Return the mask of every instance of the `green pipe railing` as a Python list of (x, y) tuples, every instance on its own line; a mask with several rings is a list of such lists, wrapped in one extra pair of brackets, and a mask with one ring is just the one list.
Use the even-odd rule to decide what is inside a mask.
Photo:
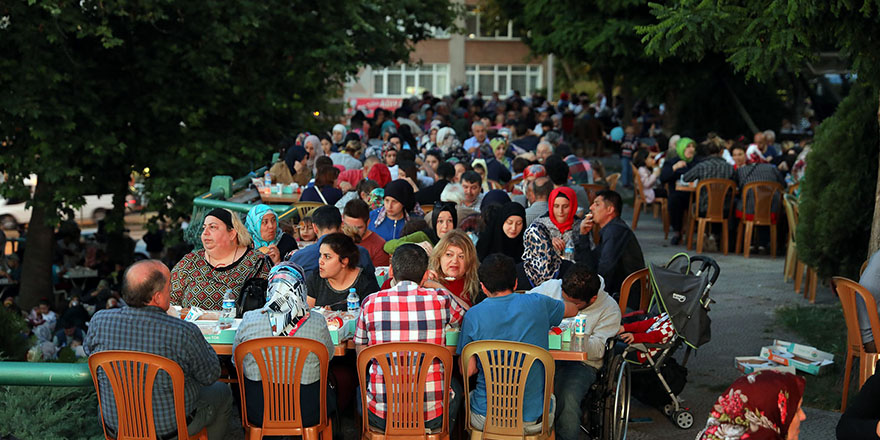
[[(209, 208), (222, 208), (237, 212), (247, 213), (255, 205), (238, 203), (206, 198), (197, 198), (193, 200), (193, 206)], [(295, 209), (294, 207), (287, 205), (267, 205), (280, 216), (288, 211)]]
[(50, 363), (28, 362), (0, 362), (0, 385), (27, 386), (45, 386), (68, 387), (92, 386), (93, 382), (88, 365), (84, 363)]

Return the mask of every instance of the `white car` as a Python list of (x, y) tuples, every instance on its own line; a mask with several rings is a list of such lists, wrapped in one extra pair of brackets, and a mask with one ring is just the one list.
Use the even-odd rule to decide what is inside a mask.
[[(29, 223), (31, 215), (31, 211), (30, 207), (26, 207), (26, 200), (10, 200), (0, 197), (0, 228), (8, 230), (15, 230), (19, 225)], [(91, 221), (96, 222), (105, 218), (108, 211), (112, 210), (113, 206), (113, 194), (104, 194), (102, 195), (88, 195), (84, 196), (85, 202), (83, 206), (76, 210), (76, 216), (75, 220), (80, 223)], [(25, 179), (25, 183), (31, 190), (32, 195), (34, 186), (37, 177), (33, 176), (29, 179)]]

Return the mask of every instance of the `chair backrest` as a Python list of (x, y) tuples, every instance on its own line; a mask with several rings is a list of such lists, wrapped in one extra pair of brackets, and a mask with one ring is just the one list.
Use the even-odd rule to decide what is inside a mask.
[(448, 420), (449, 414), (449, 392), (453, 366), (452, 355), (446, 347), (428, 343), (412, 342), (395, 342), (374, 345), (364, 349), (357, 357), (357, 370), (361, 391), (361, 398), (365, 406), (362, 412), (362, 429), (369, 430), (366, 390), (368, 377), (367, 368), (373, 361), (383, 373), (384, 385), (386, 396), (386, 437), (403, 436), (427, 438), (425, 423), (425, 402), (426, 384), (429, 374), (429, 368), (438, 359), (443, 368), (443, 410), (441, 434), (449, 432)]
[(798, 201), (792, 194), (784, 194), (784, 203), (786, 214), (789, 233), (788, 231), (789, 239), (791, 243), (796, 243), (796, 232), (798, 221)]
[(875, 300), (872, 294), (864, 287), (858, 283), (847, 278), (841, 277), (832, 277), (832, 286), (840, 299), (847, 328), (847, 344), (856, 352), (863, 352), (863, 343), (859, 323), (857, 309), (857, 296), (861, 297), (865, 304), (868, 315), (872, 333), (875, 341), (880, 341), (880, 318), (878, 318), (877, 308)]
[(297, 209), (301, 218), (308, 216), (313, 210), (321, 206), (323, 206), (326, 204), (319, 202), (297, 202), (293, 204)]
[[(267, 430), (286, 430), (303, 429), (300, 399), (301, 377), (308, 356), (312, 354), (316, 356), (320, 365), (320, 402), (316, 403), (320, 408), (319, 424), (326, 425), (327, 421), (326, 404), (326, 393), (329, 364), (329, 355), (327, 347), (322, 343), (311, 339), (294, 337), (266, 337), (248, 340), (238, 345), (233, 353), (237, 370), (239, 384), (244, 384), (244, 360), (247, 355), (251, 355), (259, 368), (264, 402), (262, 429)], [(242, 424), (248, 426), (245, 391), (245, 387), (240, 385), (241, 399)]]
[(640, 199), (645, 200), (643, 184), (638, 169), (634, 164), (630, 163), (631, 168), (634, 182), (634, 197)]
[(619, 297), (619, 303), (621, 314), (625, 314), (627, 304), (633, 285), (636, 281), (640, 281), (640, 303), (639, 310), (646, 311), (649, 305), (650, 300), (650, 296), (648, 293), (648, 285), (649, 269), (645, 268), (636, 271), (631, 274), (622, 282)]
[(421, 208), (424, 213), (427, 214), (432, 212), (434, 208), (434, 205), (421, 205)]
[(867, 260), (861, 265), (859, 274), (860, 278), (862, 274), (863, 274), (867, 267), (869, 260)]
[(616, 186), (619, 179), (621, 175), (621, 173), (617, 172), (619, 173), (614, 173), (606, 177), (606, 181), (608, 184), (609, 189), (614, 190), (616, 189)]
[(786, 194), (793, 195), (797, 190), (799, 186), (799, 183), (795, 183), (787, 187), (786, 192)]
[(771, 215), (773, 211), (773, 201), (775, 193), (783, 193), (783, 187), (779, 182), (760, 181), (746, 184), (743, 188), (742, 193), (742, 212), (746, 214), (750, 193), (754, 204), (754, 223), (757, 225), (772, 225)]
[[(588, 196), (588, 201), (591, 206), (595, 198), (597, 193), (600, 191), (607, 189), (607, 187), (603, 185), (599, 184), (581, 184), (581, 186), (586, 192)], [(589, 207), (584, 208), (588, 209)]]
[(179, 438), (188, 438), (184, 394), (184, 375), (180, 366), (170, 359), (153, 354), (121, 350), (109, 350), (93, 354), (88, 358), (88, 363), (98, 397), (99, 409), (106, 438), (110, 438), (103, 416), (103, 405), (109, 402), (102, 402), (99, 381), (99, 372), (105, 376), (111, 387), (116, 408), (117, 420), (117, 431), (115, 437), (119, 439), (157, 439), (159, 434), (155, 429), (153, 409), (153, 386), (160, 371), (164, 371), (170, 378), (172, 384), (173, 400)]
[[(545, 367), (544, 382), (542, 437), (549, 435), (550, 431), (548, 420), (555, 368), (554, 360), (548, 351), (534, 345), (518, 342), (495, 340), (484, 340), (470, 343), (465, 346), (460, 359), (462, 371), (466, 372), (471, 358), (476, 356), (484, 374), (487, 400), (485, 424), (483, 428), (483, 438), (494, 438), (498, 436), (523, 437), (525, 425), (523, 418), (524, 396), (527, 377), (530, 370), (534, 365), (535, 361), (539, 361)], [(469, 380), (465, 379), (465, 396), (469, 395)]]
[(696, 188), (696, 200), (701, 201), (703, 193), (706, 192), (707, 202), (707, 207), (705, 215), (700, 215), (700, 209), (697, 209), (697, 216), (716, 221), (722, 221), (725, 217), (725, 213), (729, 212), (733, 202), (733, 195), (737, 186), (734, 181), (727, 179), (714, 179), (708, 179), (700, 180)]

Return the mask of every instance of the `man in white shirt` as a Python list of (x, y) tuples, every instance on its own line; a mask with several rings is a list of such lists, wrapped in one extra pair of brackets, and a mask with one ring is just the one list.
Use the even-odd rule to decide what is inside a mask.
[(478, 121), (472, 124), (471, 129), (473, 136), (465, 140), (463, 147), (467, 152), (473, 156), (479, 151), (481, 146), (485, 144), (487, 146), (489, 145), (486, 126), (482, 122)]

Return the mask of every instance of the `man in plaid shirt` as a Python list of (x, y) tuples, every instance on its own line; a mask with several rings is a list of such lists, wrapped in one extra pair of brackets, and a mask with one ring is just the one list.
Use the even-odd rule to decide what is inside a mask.
[[(166, 313), (170, 305), (170, 272), (164, 264), (155, 259), (134, 263), (125, 273), (122, 292), (127, 307), (99, 311), (92, 317), (84, 345), (85, 352), (90, 355), (108, 350), (127, 350), (154, 354), (168, 358), (180, 365), (184, 375), (184, 400), (189, 434), (194, 435), (206, 427), (209, 440), (225, 438), (232, 405), (232, 394), (227, 384), (219, 382), (220, 366), (217, 356), (196, 325)], [(153, 412), (156, 433), (159, 439), (178, 438), (171, 381), (166, 375), (158, 375), (153, 390)], [(99, 386), (104, 420), (109, 436), (116, 437), (118, 423), (116, 407), (110, 384), (105, 374), (99, 373)]]
[[(447, 324), (459, 325), (465, 312), (461, 306), (453, 300), (451, 295), (436, 282), (428, 280), (428, 254), (420, 247), (413, 244), (404, 244), (396, 249), (392, 257), (390, 276), (399, 283), (392, 288), (372, 294), (363, 301), (361, 313), (357, 321), (354, 340), (359, 354), (366, 346), (392, 342), (423, 342), (444, 345), (445, 328)], [(431, 430), (442, 426), (443, 372), (438, 360), (428, 370), (424, 404), (426, 427)], [(384, 431), (387, 408), (383, 373), (376, 364), (370, 364), (366, 407), (371, 425)], [(451, 428), (460, 401), (461, 387), (459, 383), (444, 385), (452, 388), (449, 415)]]

